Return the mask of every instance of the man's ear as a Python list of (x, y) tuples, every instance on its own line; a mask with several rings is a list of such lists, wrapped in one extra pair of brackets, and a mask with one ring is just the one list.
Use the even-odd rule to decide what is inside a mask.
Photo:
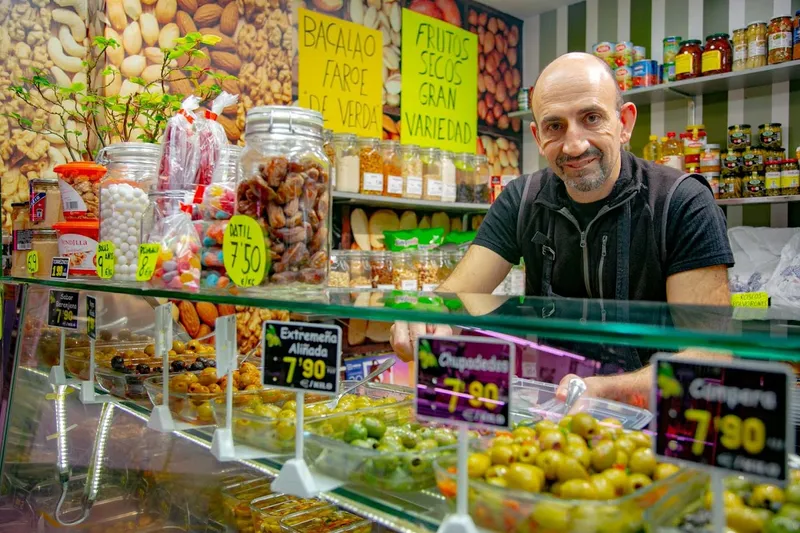
[(622, 129), (620, 137), (621, 143), (624, 144), (630, 141), (638, 113), (636, 106), (631, 102), (627, 102), (623, 104), (620, 113), (620, 120), (622, 124)]
[(538, 134), (538, 130), (537, 125), (535, 121), (532, 121), (530, 127), (531, 131), (534, 138), (536, 142), (538, 150), (540, 154), (540, 155), (544, 157), (544, 153), (543, 153), (540, 141)]

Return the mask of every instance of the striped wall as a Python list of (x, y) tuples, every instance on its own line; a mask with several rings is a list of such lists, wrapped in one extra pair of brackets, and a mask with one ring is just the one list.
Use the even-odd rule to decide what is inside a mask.
[[(524, 44), (527, 58), (523, 75), (524, 84), (533, 85), (540, 70), (559, 55), (572, 51), (590, 51), (593, 44), (600, 41), (633, 41), (635, 45), (646, 46), (649, 59), (662, 60), (662, 38), (673, 35), (704, 40), (706, 35), (718, 32), (730, 32), (755, 20), (767, 21), (777, 15), (792, 14), (800, 8), (800, 0), (586, 0), (579, 3), (535, 16), (525, 20)], [(754, 128), (765, 122), (782, 122), (784, 134), (784, 146), (791, 155), (800, 144), (800, 80), (755, 88), (703, 95), (697, 98), (694, 113), (696, 120), (705, 124), (710, 142), (725, 145), (728, 124), (750, 123)], [(639, 107), (639, 119), (630, 146), (639, 156), (651, 133), (663, 136), (669, 131), (683, 132), (690, 122), (693, 111), (687, 102), (675, 101)], [(800, 209), (794, 206), (790, 209), (785, 205), (727, 207), (729, 225), (774, 226), (800, 226)], [(537, 155), (535, 143), (530, 139), (525, 139), (525, 172), (532, 172), (546, 165), (546, 161)]]

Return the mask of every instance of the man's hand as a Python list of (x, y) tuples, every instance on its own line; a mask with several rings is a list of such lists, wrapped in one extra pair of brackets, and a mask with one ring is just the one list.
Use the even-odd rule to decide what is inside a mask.
[(583, 395), (589, 397), (603, 397), (602, 394), (605, 388), (607, 378), (600, 376), (582, 378), (574, 374), (567, 374), (559, 383), (556, 393), (556, 398), (562, 402), (566, 400), (568, 387), (569, 382), (574, 379), (582, 379), (586, 384), (587, 388)]
[[(586, 383), (587, 389), (583, 395), (587, 397), (602, 398), (624, 403), (642, 408), (648, 408), (652, 378), (650, 365), (636, 371), (623, 374), (616, 374), (604, 376), (596, 376), (581, 378)], [(573, 374), (568, 374), (560, 382), (556, 392), (556, 397), (562, 401), (566, 400), (568, 384), (571, 380), (580, 377)]]
[(429, 334), (439, 336), (448, 336), (453, 335), (453, 331), (451, 327), (446, 325), (441, 325), (417, 323), (396, 322), (391, 326), (390, 338), (390, 342), (397, 356), (404, 361), (407, 362), (414, 360), (414, 348), (417, 342), (417, 338), (421, 335)]

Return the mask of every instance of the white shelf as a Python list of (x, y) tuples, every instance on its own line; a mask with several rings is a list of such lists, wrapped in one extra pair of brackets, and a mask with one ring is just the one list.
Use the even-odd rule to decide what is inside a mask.
[(384, 196), (366, 195), (356, 193), (334, 192), (333, 195), (334, 202), (366, 206), (410, 209), (429, 210), (457, 211), (466, 212), (487, 212), (491, 204), (483, 204), (435, 201), (397, 198)]
[(725, 199), (717, 200), (717, 204), (723, 206), (751, 205), (764, 204), (778, 204), (796, 202), (800, 202), (800, 195), (791, 195), (787, 196), (773, 196), (767, 197), (745, 198)]

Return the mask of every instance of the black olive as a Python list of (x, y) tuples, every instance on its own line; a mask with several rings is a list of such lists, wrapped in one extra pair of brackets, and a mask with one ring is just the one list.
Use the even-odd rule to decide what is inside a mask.
[(216, 361), (212, 359), (208, 359), (206, 363), (206, 367), (216, 368)]
[(161, 373), (163, 372), (163, 368), (159, 366), (160, 367), (154, 367), (152, 370), (153, 373)]
[(120, 369), (124, 367), (125, 366), (124, 359), (122, 356), (116, 355), (118, 356), (114, 356), (111, 360), (111, 364), (112, 368), (116, 369)]
[(197, 361), (193, 363), (192, 363), (189, 368), (190, 371), (197, 371), (205, 369), (203, 363)]
[(181, 360), (176, 360), (171, 363), (171, 370), (175, 372), (179, 372), (184, 370), (185, 369), (185, 365), (183, 361)]
[(125, 367), (121, 369), (121, 372), (124, 374), (133, 374), (134, 372), (134, 370), (129, 367)]
[(136, 366), (136, 372), (140, 374), (149, 374), (151, 370), (148, 364), (141, 363)]

